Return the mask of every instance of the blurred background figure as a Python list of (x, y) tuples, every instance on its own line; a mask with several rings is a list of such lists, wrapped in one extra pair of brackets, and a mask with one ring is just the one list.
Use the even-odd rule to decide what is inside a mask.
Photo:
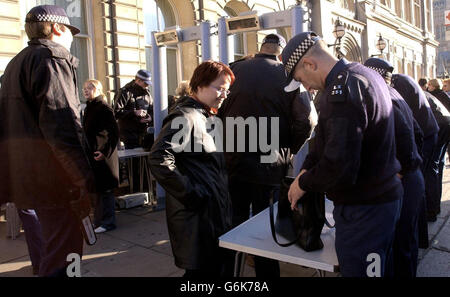
[(418, 82), (420, 87), (421, 87), (423, 91), (427, 91), (428, 87), (428, 80), (425, 78), (420, 78)]
[(118, 185), (119, 177), (119, 171), (117, 147), (119, 139), (119, 131), (112, 108), (106, 102), (101, 83), (97, 80), (88, 80), (84, 83), (83, 90), (83, 94), (87, 101), (83, 121), (83, 126), (89, 145), (89, 157), (94, 171), (96, 183), (97, 195), (94, 218), (95, 232), (100, 233), (111, 230), (116, 229), (115, 210), (115, 199), (113, 191)]

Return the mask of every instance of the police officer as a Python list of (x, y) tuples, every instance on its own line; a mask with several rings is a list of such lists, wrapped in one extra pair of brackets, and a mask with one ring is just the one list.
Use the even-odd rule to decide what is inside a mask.
[[(246, 144), (244, 152), (225, 152), (229, 181), (229, 186), (233, 209), (233, 225), (237, 226), (249, 218), (249, 209), (251, 204), (253, 216), (268, 207), (272, 192), (279, 190), (282, 178), (286, 175), (291, 156), (289, 148), (296, 153), (310, 135), (313, 127), (308, 118), (311, 111), (309, 100), (305, 105), (298, 95), (298, 90), (288, 93), (284, 92), (286, 76), (283, 65), (279, 60), (279, 56), (286, 43), (283, 37), (277, 34), (269, 34), (264, 39), (259, 53), (252, 58), (233, 63), (231, 67), (236, 79), (230, 90), (230, 94), (218, 112), (224, 121), (230, 118), (242, 117), (246, 120), (251, 117), (258, 119), (263, 117), (268, 119), (268, 126), (272, 126), (271, 122), (274, 118), (278, 118), (279, 127), (277, 133), (279, 143), (275, 160), (270, 163), (262, 163), (260, 157), (267, 154), (260, 151), (250, 152), (251, 143), (253, 136), (246, 132)], [(257, 277), (278, 277), (280, 273), (278, 261), (255, 256), (255, 272)], [(237, 133), (234, 133), (233, 144), (237, 144)], [(228, 127), (225, 123), (224, 127), (226, 132), (230, 132)], [(225, 143), (229, 144), (230, 139), (225, 138)], [(268, 138), (273, 145), (274, 140), (270, 140), (271, 132)], [(261, 129), (258, 122), (256, 128)], [(226, 137), (231, 133), (225, 133)]]
[(449, 143), (450, 133), (450, 113), (440, 100), (425, 90), (425, 95), (429, 103), (434, 116), (438, 124), (439, 128), (437, 144), (434, 150), (432, 160), (438, 160), (439, 164), (433, 164), (433, 170), (436, 170), (436, 165), (438, 166), (438, 176), (437, 183), (438, 189), (437, 194), (434, 201), (431, 201), (431, 203), (428, 207), (428, 221), (436, 221), (436, 217), (440, 212), (440, 208), (442, 192), (442, 187), (443, 171), (445, 163), (445, 154)]
[[(402, 182), (404, 190), (400, 219), (396, 231), (393, 249), (394, 253), (394, 276), (399, 277), (415, 277), (417, 269), (418, 249), (418, 229), (419, 207), (424, 200), (424, 194), (425, 190), (424, 179), (420, 167), (422, 160), (417, 148), (415, 138), (421, 143), (422, 131), (413, 117), (412, 112), (408, 105), (397, 91), (390, 86), (392, 74), (394, 68), (388, 61), (378, 58), (370, 58), (363, 64), (374, 70), (384, 78), (389, 88), (394, 109), (397, 158), (400, 162), (402, 168), (399, 174), (402, 178)], [(415, 136), (413, 131), (417, 131)]]
[(132, 149), (141, 146), (148, 127), (152, 123), (153, 107), (153, 100), (148, 89), (151, 84), (151, 75), (149, 71), (141, 69), (136, 74), (135, 79), (130, 82), (118, 91), (114, 99), (115, 104), (114, 109), (115, 116), (118, 120), (121, 141), (123, 141), (126, 149)]
[(338, 60), (329, 52), (327, 44), (313, 32), (303, 32), (293, 37), (288, 43), (282, 54), (282, 60), (291, 82), (284, 90), (289, 91), (302, 83), (307, 90), (322, 90), (319, 119), (316, 131), (314, 150), (309, 153), (298, 176), (291, 186), (288, 194), (292, 209), (296, 208), (298, 201), (306, 191), (325, 192), (334, 203), (333, 215), (336, 223), (336, 234), (335, 245), (341, 273), (345, 277), (383, 276), (390, 275), (389, 270), (396, 223), (398, 222), (403, 191), (400, 179), (397, 175), (400, 169), (395, 150), (395, 131), (393, 109), (388, 88), (382, 77), (358, 63), (350, 63), (344, 59)]
[(427, 217), (427, 207), (430, 202), (436, 200), (438, 189), (438, 177), (437, 160), (433, 160), (433, 152), (436, 146), (439, 128), (430, 108), (430, 106), (421, 87), (409, 76), (402, 74), (392, 74), (391, 85), (398, 92), (406, 102), (412, 111), (414, 117), (422, 130), (424, 135), (423, 146), (420, 148), (423, 160), (422, 167), (422, 171), (425, 181), (425, 203), (421, 207), (419, 219), (419, 248), (427, 248), (429, 244), (428, 240)]
[(6, 68), (0, 93), (0, 204), (6, 199), (15, 203), (18, 209), (34, 209), (26, 213), (25, 225), (27, 241), (32, 234), (35, 239), (38, 266), (33, 269), (41, 276), (66, 276), (67, 256), (73, 252), (82, 257), (83, 245), (83, 237), (80, 227), (80, 217), (88, 217), (94, 186), (94, 177), (87, 156), (87, 142), (82, 129), (80, 118), (80, 103), (77, 90), (76, 68), (79, 60), (70, 54), (70, 49), (74, 36), (81, 31), (72, 25), (63, 8), (53, 5), (40, 5), (32, 8), (27, 14), (25, 20), (25, 31), (30, 40), (27, 47), (14, 57)]

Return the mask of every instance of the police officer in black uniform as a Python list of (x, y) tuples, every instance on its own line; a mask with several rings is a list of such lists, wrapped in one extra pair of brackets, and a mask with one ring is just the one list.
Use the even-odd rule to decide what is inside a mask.
[(363, 64), (374, 70), (384, 78), (389, 88), (394, 109), (397, 158), (400, 162), (402, 168), (400, 174), (404, 190), (400, 219), (396, 231), (393, 250), (394, 252), (394, 277), (415, 277), (417, 269), (418, 249), (418, 222), (420, 205), (423, 204), (425, 191), (424, 179), (420, 168), (422, 161), (416, 145), (416, 141), (422, 143), (423, 134), (417, 123), (414, 119), (411, 110), (408, 105), (397, 91), (390, 86), (392, 74), (394, 68), (388, 61), (378, 58), (370, 58)]
[(432, 201), (435, 201), (438, 191), (438, 172), (436, 164), (438, 164), (437, 160), (433, 160), (433, 152), (436, 146), (439, 128), (432, 112), (430, 106), (422, 89), (414, 79), (404, 74), (392, 74), (391, 86), (396, 89), (411, 109), (414, 117), (423, 131), (424, 136), (423, 145), (421, 149), (422, 157), (423, 161), (422, 166), (422, 170), (425, 181), (425, 202), (421, 207), (419, 219), (419, 248), (427, 248), (429, 244), (428, 240), (427, 219), (427, 204)]
[(388, 88), (381, 76), (358, 63), (350, 63), (344, 59), (338, 60), (330, 53), (325, 42), (313, 32), (303, 32), (293, 37), (288, 43), (282, 54), (282, 60), (289, 77), (292, 81), (284, 90), (289, 91), (301, 82), (307, 90), (323, 90), (320, 101), (320, 111), (318, 124), (316, 128), (315, 147), (307, 156), (300, 173), (292, 184), (288, 195), (293, 209), (306, 191), (326, 192), (328, 198), (334, 202), (333, 216), (336, 223), (336, 236), (335, 245), (341, 273), (345, 277), (385, 276), (390, 275), (389, 270), (396, 224), (399, 218), (403, 188), (397, 174), (400, 170), (400, 164), (396, 158), (394, 114)]

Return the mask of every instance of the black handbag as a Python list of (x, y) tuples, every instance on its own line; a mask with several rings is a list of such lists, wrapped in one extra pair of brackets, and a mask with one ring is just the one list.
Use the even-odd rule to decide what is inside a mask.
[[(307, 192), (299, 201), (297, 206), (299, 210), (291, 210), (290, 203), (288, 199), (288, 192), (291, 184), (295, 178), (291, 177), (285, 177), (282, 181), (278, 197), (278, 211), (276, 221), (274, 223), (273, 202), (275, 193), (273, 191), (270, 201), (270, 222), (273, 239), (279, 245), (283, 247), (289, 246), (295, 243), (307, 252), (318, 250), (323, 248), (323, 243), (320, 237), (324, 223), (331, 227), (325, 218), (325, 198), (323, 193)], [(290, 241), (287, 243), (280, 243), (277, 238), (276, 232)]]

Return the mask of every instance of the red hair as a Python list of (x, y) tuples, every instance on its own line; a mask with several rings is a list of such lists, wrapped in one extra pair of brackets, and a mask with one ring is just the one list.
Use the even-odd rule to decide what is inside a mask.
[(232, 71), (228, 66), (223, 63), (214, 61), (206, 61), (202, 63), (195, 69), (189, 84), (192, 93), (197, 93), (198, 88), (207, 86), (211, 84), (215, 80), (223, 74), (230, 76), (230, 85), (234, 83), (235, 77)]

